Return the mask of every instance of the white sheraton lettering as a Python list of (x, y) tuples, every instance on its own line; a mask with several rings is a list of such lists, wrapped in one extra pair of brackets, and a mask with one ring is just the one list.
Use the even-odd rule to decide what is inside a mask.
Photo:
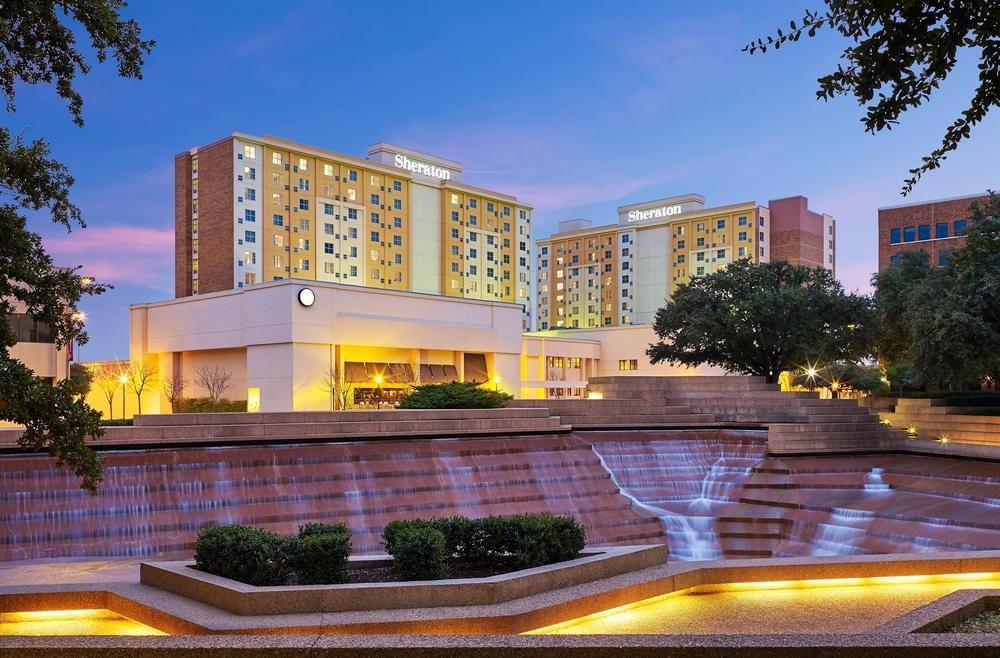
[(415, 173), (443, 180), (449, 180), (453, 177), (450, 170), (431, 164), (419, 161), (413, 160), (402, 154), (396, 154), (394, 162), (395, 166), (409, 171)]
[(628, 222), (632, 223), (655, 218), (668, 217), (675, 215), (680, 214), (682, 210), (681, 205), (674, 205), (672, 206), (664, 206), (650, 209), (630, 211), (627, 216)]

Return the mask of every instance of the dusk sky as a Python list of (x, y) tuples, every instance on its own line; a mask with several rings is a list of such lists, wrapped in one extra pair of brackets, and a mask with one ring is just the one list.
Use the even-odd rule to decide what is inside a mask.
[(818, 2), (535, 2), (136, 2), (124, 11), (142, 24), (145, 37), (158, 41), (139, 82), (120, 80), (109, 63), (80, 80), (86, 125), (77, 128), (51, 87), (18, 88), (17, 112), (6, 119), (29, 138), (44, 136), (75, 177), (74, 195), (90, 227), (67, 236), (40, 219), (34, 223), (59, 265), (79, 265), (116, 289), (84, 303), (91, 340), (81, 353), (84, 360), (128, 356), (128, 305), (173, 297), (173, 156), (238, 131), (258, 135), (269, 134), (362, 157), (371, 143), (388, 141), (464, 163), (464, 182), (515, 195), (535, 206), (534, 237), (553, 233), (559, 220), (584, 216), (598, 224), (614, 223), (618, 205), (690, 192), (702, 193), (711, 206), (805, 194), (812, 209), (833, 215), (838, 223), (837, 275), (849, 289), (865, 289), (876, 264), (876, 223), (878, 206), (974, 193), (1000, 186), (1000, 113), (993, 114), (940, 170), (927, 175), (907, 200), (899, 197), (903, 177), (938, 141), (975, 89), (977, 53), (972, 53), (927, 107), (908, 113), (891, 133), (867, 135), (858, 120), (863, 112), (850, 98), (828, 103), (815, 100), (816, 78), (833, 70), (846, 43), (832, 32), (761, 56), (741, 53), (744, 43), (787, 23)]

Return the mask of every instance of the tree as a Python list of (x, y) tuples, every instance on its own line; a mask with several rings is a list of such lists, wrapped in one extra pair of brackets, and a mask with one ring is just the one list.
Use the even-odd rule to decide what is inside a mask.
[(836, 360), (851, 360), (866, 356), (873, 315), (870, 300), (864, 296), (846, 293), (828, 269), (792, 265), (783, 261), (756, 264), (744, 259), (728, 265), (724, 270), (681, 284), (655, 317), (654, 329), (661, 340), (647, 350), (651, 363), (668, 362), (691, 366), (714, 365), (735, 373), (762, 376), (773, 384), (781, 373), (806, 365)]
[(102, 392), (108, 403), (109, 413), (109, 419), (113, 419), (114, 413), (113, 404), (115, 396), (121, 384), (120, 378), (121, 372), (109, 364), (105, 363), (98, 366), (93, 375), (94, 382)]
[(79, 398), (85, 398), (90, 389), (92, 384), (93, 376), (90, 370), (80, 363), (70, 363), (68, 379), (71, 392)]
[(176, 406), (179, 401), (183, 399), (184, 392), (187, 382), (183, 377), (177, 376), (167, 376), (162, 379), (160, 385), (161, 391), (171, 405), (171, 412), (176, 411)]
[(229, 387), (233, 372), (222, 369), (217, 366), (210, 367), (206, 365), (201, 365), (195, 369), (196, 374), (195, 383), (206, 390), (211, 401), (213, 413), (217, 408), (218, 404), (225, 392)]
[(124, 373), (127, 378), (126, 385), (137, 396), (137, 414), (141, 414), (141, 397), (142, 393), (153, 388), (158, 372), (156, 364), (149, 360), (140, 358), (129, 363)]
[(819, 385), (829, 388), (834, 398), (840, 397), (844, 392), (855, 391), (867, 394), (873, 394), (884, 393), (887, 389), (887, 385), (883, 380), (883, 374), (881, 368), (874, 364), (848, 361), (833, 361), (815, 369), (812, 373), (801, 368), (793, 372), (791, 380), (793, 384), (801, 386), (811, 386)]
[[(82, 479), (81, 486), (93, 492), (101, 479), (101, 459), (85, 445), (86, 437), (101, 435), (100, 414), (76, 396), (73, 385), (64, 381), (52, 387), (38, 381), (26, 366), (10, 356), (10, 348), (17, 340), (8, 317), (16, 300), (25, 306), (29, 314), (49, 325), (59, 348), (75, 339), (79, 345), (87, 343), (81, 317), (72, 312), (83, 295), (104, 293), (106, 286), (80, 276), (77, 269), (57, 269), (43, 247), (40, 236), (28, 229), (25, 211), (48, 213), (53, 222), (70, 230), (75, 226), (86, 227), (78, 207), (70, 201), (69, 191), (74, 181), (65, 167), (52, 158), (47, 143), (39, 138), (29, 143), (0, 126), (0, 266), (0, 419), (26, 426), (18, 445), (31, 451), (47, 451), (61, 465), (68, 465)], [(140, 78), (144, 55), (150, 52), (154, 42), (142, 40), (137, 22), (121, 19), (122, 0), (26, 0), (0, 6), (0, 91), (6, 99), (7, 111), (15, 111), (14, 99), (19, 84), (54, 83), (57, 95), (66, 100), (74, 123), (82, 125), (82, 98), (74, 86), (76, 75), (90, 72), (89, 60), (77, 49), (77, 35), (88, 34), (98, 62), (106, 62), (109, 54), (116, 60), (121, 78)]]
[(337, 408), (343, 409), (347, 409), (350, 405), (353, 399), (354, 384), (341, 379), (339, 371), (336, 366), (330, 366), (324, 373), (319, 384), (319, 388), (330, 396), (330, 409), (331, 411)]
[(1000, 101), (1000, 2), (988, 0), (825, 0), (826, 10), (817, 12), (807, 10), (800, 22), (790, 21), (788, 32), (778, 29), (776, 35), (757, 39), (743, 49), (751, 54), (797, 41), (804, 35), (812, 38), (820, 29), (831, 28), (853, 42), (841, 55), (847, 65), (839, 64), (836, 71), (820, 78), (817, 97), (827, 101), (839, 96), (853, 96), (860, 106), (867, 106), (862, 122), (867, 132), (875, 133), (898, 124), (901, 114), (925, 103), (953, 70), (960, 57), (979, 51), (979, 84), (967, 108), (947, 129), (940, 145), (912, 169), (902, 188), (903, 196), (910, 192), (924, 173), (939, 168), (943, 162)]

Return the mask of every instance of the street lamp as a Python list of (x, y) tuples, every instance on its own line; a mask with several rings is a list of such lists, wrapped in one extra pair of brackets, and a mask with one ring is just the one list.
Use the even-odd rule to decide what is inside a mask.
[(383, 377), (380, 373), (375, 376), (375, 382), (377, 385), (377, 394), (376, 403), (377, 409), (380, 409), (382, 396), (381, 391), (381, 385), (383, 381)]
[(124, 421), (126, 413), (126, 396), (125, 385), (129, 378), (124, 374), (119, 376), (119, 380), (122, 386), (122, 420)]
[(492, 379), (493, 384), (494, 382), (496, 392), (499, 392), (499, 388), (500, 378), (499, 376), (494, 376)]

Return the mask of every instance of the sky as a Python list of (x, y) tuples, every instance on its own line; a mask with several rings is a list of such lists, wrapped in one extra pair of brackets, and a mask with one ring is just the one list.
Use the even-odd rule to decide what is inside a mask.
[(387, 141), (464, 163), (463, 182), (515, 195), (534, 205), (534, 237), (552, 234), (560, 220), (583, 217), (602, 225), (615, 222), (619, 205), (692, 192), (703, 194), (709, 206), (805, 195), (813, 210), (833, 215), (838, 222), (837, 275), (848, 289), (866, 290), (876, 263), (877, 207), (975, 193), (1000, 186), (1000, 111), (987, 119), (941, 170), (928, 174), (907, 199), (899, 195), (907, 171), (938, 144), (947, 125), (964, 109), (976, 86), (978, 52), (966, 52), (951, 78), (925, 107), (909, 112), (892, 132), (866, 134), (859, 120), (864, 112), (851, 97), (825, 102), (816, 99), (817, 78), (834, 70), (847, 41), (830, 32), (760, 56), (740, 52), (745, 43), (786, 23), (819, 2), (514, 1), (218, 2), (134, 2), (125, 10), (157, 44), (146, 63), (142, 81), (119, 79), (113, 64), (98, 65), (77, 84), (84, 97), (85, 127), (77, 127), (51, 86), (18, 87), (15, 110), (4, 119), (27, 138), (43, 137), (76, 179), (72, 194), (89, 227), (66, 234), (38, 216), (31, 221), (59, 265), (79, 265), (115, 289), (80, 305), (88, 315), (89, 342), (77, 355), (84, 360), (128, 356), (128, 305), (173, 297), (173, 155), (237, 132), (277, 136), (364, 158), (370, 144)]

